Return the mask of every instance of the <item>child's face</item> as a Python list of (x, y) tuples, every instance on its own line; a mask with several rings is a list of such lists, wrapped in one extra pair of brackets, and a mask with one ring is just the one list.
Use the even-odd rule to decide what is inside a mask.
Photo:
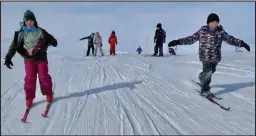
[(157, 27), (156, 26), (157, 30), (161, 29), (158, 27)]
[(32, 20), (27, 20), (25, 23), (27, 27), (31, 27), (35, 25), (33, 24), (36, 23)]
[(217, 28), (217, 27), (219, 23), (216, 21), (211, 22), (209, 24), (210, 28), (214, 29)]

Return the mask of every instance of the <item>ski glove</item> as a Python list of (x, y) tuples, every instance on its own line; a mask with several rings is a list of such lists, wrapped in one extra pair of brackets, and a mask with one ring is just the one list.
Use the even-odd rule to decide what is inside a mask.
[(11, 60), (12, 59), (6, 58), (5, 59), (5, 63), (3, 64), (7, 66), (7, 68), (12, 69), (11, 66), (13, 66), (13, 64)]
[(244, 47), (249, 53), (250, 51), (250, 46), (243, 41), (241, 43), (241, 47)]
[(50, 44), (51, 45), (54, 47), (56, 47), (58, 43), (57, 44), (57, 40), (53, 40)]
[(180, 44), (180, 41), (178, 40), (174, 40), (170, 42), (169, 41), (168, 47), (171, 47), (176, 46)]

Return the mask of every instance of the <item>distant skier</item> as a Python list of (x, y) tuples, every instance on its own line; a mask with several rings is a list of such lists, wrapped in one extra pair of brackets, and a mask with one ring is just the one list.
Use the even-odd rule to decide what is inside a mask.
[(168, 53), (169, 51), (170, 55), (176, 55), (175, 50), (172, 48), (168, 48)]
[(89, 56), (90, 54), (90, 49), (92, 49), (92, 56), (94, 53), (94, 48), (93, 39), (95, 34), (94, 33), (90, 33), (92, 34), (88, 36), (80, 39), (81, 40), (88, 39), (88, 46), (86, 56)]
[(112, 32), (108, 40), (108, 41), (110, 45), (110, 55), (115, 55), (116, 54), (115, 51), (115, 47), (117, 43), (118, 45), (117, 40), (117, 38), (115, 34), (115, 31), (112, 31)]
[(28, 9), (24, 14), (22, 26), (20, 30), (15, 32), (14, 39), (11, 44), (5, 58), (5, 64), (10, 70), (13, 65), (11, 60), (14, 56), (17, 51), (24, 59), (25, 67), (25, 76), (24, 81), (25, 81), (24, 85), (26, 105), (29, 108), (32, 104), (35, 97), (36, 90), (37, 74), (38, 74), (41, 91), (42, 95), (46, 95), (46, 100), (49, 104), (52, 100), (54, 98), (52, 97), (53, 93), (52, 86), (52, 79), (48, 72), (48, 68), (47, 51), (48, 46), (51, 45), (55, 47), (57, 46), (57, 40), (44, 29), (39, 27), (35, 16), (33, 12)]
[(220, 24), (219, 26), (219, 20), (220, 22), (218, 15), (214, 13), (212, 13), (208, 16), (207, 21), (207, 25), (201, 27), (197, 32), (190, 36), (169, 42), (168, 46), (171, 47), (178, 45), (190, 45), (194, 43), (199, 40), (199, 56), (200, 60), (202, 63), (203, 67), (203, 71), (200, 73), (198, 78), (200, 82), (201, 86), (201, 94), (207, 97), (212, 97), (213, 95), (210, 91), (210, 85), (212, 74), (216, 71), (216, 67), (217, 65), (221, 60), (221, 49), (222, 41), (224, 41), (231, 45), (243, 47), (248, 51), (250, 51), (250, 48), (248, 44), (247, 44), (242, 40), (236, 38), (228, 34)]
[(160, 23), (158, 23), (156, 27), (157, 27), (156, 32), (155, 30), (154, 43), (156, 43), (154, 48), (154, 52), (153, 56), (157, 56), (158, 52), (159, 49), (159, 56), (163, 56), (163, 43), (165, 43), (166, 33), (162, 27), (162, 24)]
[(137, 50), (135, 51), (139, 53), (137, 54), (141, 54), (141, 52), (143, 52), (140, 46), (139, 46)]
[(94, 56), (98, 55), (97, 54), (97, 50), (99, 50), (102, 57), (103, 56), (104, 56), (102, 48), (102, 39), (99, 33), (100, 32), (96, 32), (94, 37), (93, 42), (95, 46), (95, 49)]

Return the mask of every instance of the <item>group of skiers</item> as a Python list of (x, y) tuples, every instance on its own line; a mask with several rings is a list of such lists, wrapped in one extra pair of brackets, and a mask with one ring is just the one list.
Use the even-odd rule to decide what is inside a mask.
[[(95, 33), (91, 33), (91, 35), (82, 38), (79, 40), (83, 40), (88, 39), (88, 46), (86, 56), (89, 56), (90, 54), (90, 50), (92, 50), (92, 55), (95, 56), (96, 56), (98, 49), (100, 52), (101, 56), (105, 56), (104, 55), (102, 48), (102, 39), (98, 31)], [(154, 52), (153, 56), (157, 56), (159, 49), (159, 56), (163, 56), (163, 43), (165, 43), (166, 35), (166, 33), (162, 27), (162, 23), (158, 23), (154, 38), (154, 43), (156, 43), (155, 47), (154, 48)], [(108, 40), (108, 42), (110, 45), (110, 55), (116, 55), (115, 51), (115, 47), (117, 43), (117, 38), (115, 34), (115, 31), (113, 30)], [(170, 55), (176, 55), (175, 51), (172, 47), (168, 48), (168, 53), (169, 51)], [(140, 54), (143, 52), (141, 46), (139, 46), (136, 51), (139, 55)]]
[[(32, 104), (35, 97), (37, 74), (39, 78), (40, 87), (42, 95), (45, 95), (47, 102), (51, 103), (53, 94), (52, 89), (52, 79), (48, 72), (47, 48), (50, 46), (57, 47), (57, 40), (44, 29), (39, 27), (36, 19), (33, 13), (29, 9), (24, 13), (23, 24), (20, 30), (15, 32), (14, 38), (12, 42), (6, 55), (4, 65), (6, 65), (10, 70), (12, 65), (13, 67), (12, 59), (16, 52), (17, 52), (24, 58), (25, 62), (25, 71), (26, 73), (24, 81), (25, 81), (24, 88), (26, 96), (26, 106), (30, 107)], [(250, 46), (243, 41), (235, 38), (227, 33), (224, 29), (219, 23), (220, 21), (218, 15), (211, 13), (207, 19), (207, 25), (201, 27), (197, 32), (192, 35), (187, 37), (174, 40), (168, 43), (168, 47), (172, 48), (171, 47), (179, 45), (185, 45), (192, 44), (199, 40), (199, 53), (200, 61), (202, 61), (203, 66), (203, 70), (199, 75), (199, 79), (201, 86), (201, 93), (207, 96), (212, 96), (210, 89), (210, 84), (212, 75), (216, 70), (216, 66), (221, 60), (221, 49), (222, 41), (224, 41), (231, 45), (243, 47), (250, 52)], [(102, 47), (102, 40), (99, 32), (94, 33), (89, 36), (79, 39), (81, 40), (88, 39), (88, 44), (87, 57), (90, 53), (90, 49), (92, 50), (92, 54), (96, 55), (98, 48), (102, 56), (103, 54)], [(154, 42), (156, 43), (153, 56), (157, 55), (159, 49), (159, 56), (163, 56), (163, 43), (165, 43), (166, 32), (162, 28), (162, 24), (157, 24), (157, 29), (155, 33)], [(113, 31), (110, 36), (108, 41), (110, 45), (110, 54), (115, 56), (115, 46), (117, 43), (117, 39), (115, 35), (115, 31)], [(139, 47), (137, 51), (140, 54), (143, 50)]]
[[(95, 56), (97, 55), (97, 50), (99, 50), (101, 55), (101, 56), (105, 56), (104, 55), (102, 48), (103, 42), (102, 44), (102, 39), (99, 33), (100, 32), (95, 32), (97, 33), (90, 33), (92, 34), (88, 36), (80, 39), (81, 40), (88, 39), (88, 46), (86, 56), (89, 56), (90, 54), (90, 50), (92, 50), (92, 55)], [(117, 38), (115, 34), (115, 31), (113, 30), (108, 40), (108, 41), (110, 45), (110, 55), (113, 55), (117, 54), (115, 52), (115, 47), (117, 43)]]

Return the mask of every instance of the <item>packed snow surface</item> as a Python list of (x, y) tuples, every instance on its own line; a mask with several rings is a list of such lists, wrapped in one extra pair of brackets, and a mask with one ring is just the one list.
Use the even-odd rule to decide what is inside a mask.
[(68, 135), (70, 134), (75, 135), (92, 134), (99, 135), (103, 134), (108, 135), (142, 134), (149, 135), (178, 135), (182, 134), (197, 135), (219, 134), (226, 135), (255, 135), (255, 51), (248, 53), (247, 51), (239, 52), (230, 51), (222, 54), (222, 61), (218, 64), (216, 73), (214, 73), (211, 85), (211, 90), (216, 96), (224, 98), (217, 101), (227, 107), (231, 107), (231, 111), (226, 111), (202, 97), (196, 91), (199, 87), (191, 81), (196, 80), (202, 69), (202, 65), (198, 58), (198, 54), (181, 54), (177, 51), (177, 56), (170, 56), (166, 54), (164, 57), (150, 57), (146, 55), (124, 54), (118, 54), (115, 56), (110, 56), (106, 53), (104, 57), (83, 57), (83, 54), (75, 53), (67, 55), (62, 54), (53, 48), (49, 50), (48, 58), (49, 60), (49, 71), (52, 77), (55, 97), (47, 119), (41, 116), (46, 104), (45, 97), (41, 95), (39, 83), (37, 83), (36, 97), (34, 101), (34, 106), (28, 116), (26, 125), (20, 121), (25, 111), (24, 75), (25, 77), (24, 63), (23, 59), (17, 54), (13, 59), (14, 67), (10, 70), (3, 65), (4, 60), (2, 55), (1, 82), (1, 134), (8, 134), (13, 135), (21, 134)]

